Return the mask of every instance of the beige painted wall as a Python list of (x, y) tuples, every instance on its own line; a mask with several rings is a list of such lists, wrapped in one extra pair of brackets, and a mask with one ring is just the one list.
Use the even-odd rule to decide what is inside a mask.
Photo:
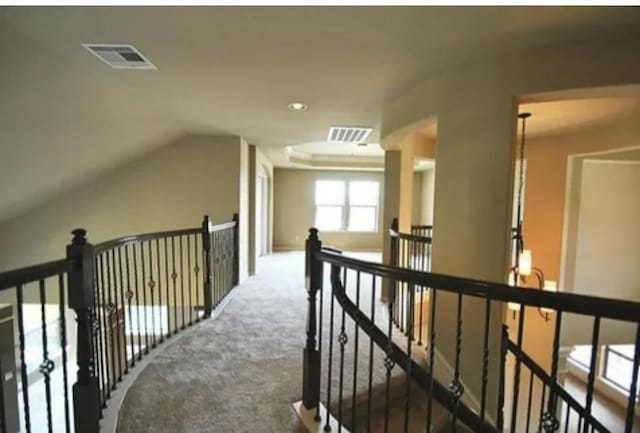
[(249, 209), (249, 245), (248, 268), (249, 275), (254, 275), (256, 267), (256, 260), (260, 251), (260, 247), (257, 243), (259, 240), (256, 232), (258, 223), (256, 214), (258, 205), (256, 192), (258, 179), (259, 176), (266, 178), (267, 186), (267, 234), (267, 253), (273, 250), (273, 176), (274, 168), (272, 163), (258, 147), (251, 145), (249, 148), (249, 202), (252, 204)]
[[(0, 225), (0, 269), (5, 270), (63, 257), (73, 229), (79, 227), (87, 228), (90, 241), (95, 243), (129, 234), (200, 226), (204, 214), (209, 214), (214, 222), (230, 221), (234, 212), (241, 211), (241, 222), (246, 211), (246, 204), (241, 204), (241, 161), (243, 154), (240, 137), (224, 137), (188, 135), (143, 157), (130, 162), (98, 178)], [(246, 256), (246, 239), (241, 233), (241, 255)]]
[(433, 225), (433, 211), (435, 188), (435, 167), (422, 172), (422, 199), (420, 213), (420, 218), (421, 224), (429, 225)]
[(315, 211), (314, 197), (315, 193), (315, 181), (323, 179), (356, 180), (370, 180), (380, 182), (380, 203), (378, 221), (378, 233), (326, 232), (320, 233), (320, 238), (325, 245), (329, 245), (346, 250), (364, 250), (375, 251), (381, 249), (383, 228), (382, 223), (382, 203), (384, 203), (384, 177), (382, 172), (305, 170), (276, 168), (274, 172), (274, 211), (273, 220), (274, 230), (273, 241), (275, 250), (303, 249), (305, 241), (308, 235), (308, 229), (314, 225)]
[(412, 205), (412, 218), (411, 220), (412, 224), (420, 224), (422, 219), (422, 211), (424, 198), (423, 187), (423, 176), (424, 172), (414, 172), (413, 185), (412, 192), (413, 196)]
[[(640, 242), (640, 227), (637, 217), (640, 213), (640, 164), (636, 162), (596, 161), (587, 161), (583, 163), (577, 238), (574, 290), (576, 293), (625, 299), (640, 300)], [(601, 344), (634, 344), (634, 327), (611, 321), (605, 321), (601, 326)], [(563, 339), (572, 344), (591, 344), (591, 322), (573, 315), (565, 324)]]

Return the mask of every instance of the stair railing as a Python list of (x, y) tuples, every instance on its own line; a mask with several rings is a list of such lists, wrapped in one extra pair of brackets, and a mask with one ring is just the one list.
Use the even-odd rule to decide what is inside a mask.
[[(523, 354), (523, 328), (527, 307), (549, 309), (555, 316), (554, 339), (549, 343), (552, 355), (551, 369), (546, 380), (548, 391), (543, 398), (535, 423), (537, 430), (547, 433), (558, 431), (561, 426), (558, 409), (559, 400), (570, 401), (557, 384), (560, 332), (564, 316), (576, 314), (592, 318), (592, 344), (597, 348), (600, 335), (600, 321), (610, 319), (628, 323), (634, 330), (636, 349), (630, 395), (624, 433), (631, 433), (633, 428), (638, 365), (640, 360), (640, 303), (565, 293), (553, 293), (502, 284), (418, 271), (398, 266), (367, 262), (323, 248), (316, 229), (311, 229), (307, 245), (307, 288), (309, 296), (309, 310), (305, 354), (304, 403), (307, 409), (319, 408), (321, 401), (334, 419), (328, 416), (318, 420), (328, 432), (334, 426), (353, 430), (379, 422), (384, 424), (384, 431), (406, 431), (419, 418), (423, 431), (432, 432), (440, 425), (435, 421), (434, 408), (440, 405), (449, 415), (450, 431), (456, 431), (461, 423), (475, 432), (527, 431), (518, 421), (518, 404), (522, 365), (530, 366)], [(413, 347), (418, 288), (429, 288), (430, 295), (426, 353)], [(500, 329), (494, 329), (504, 316), (503, 302), (521, 305), (517, 341), (510, 347), (493, 339), (492, 335), (500, 336)], [(463, 339), (465, 305), (483, 305), (482, 326), (475, 325), (483, 335), (475, 343), (481, 350), (469, 353)], [(408, 285), (409, 310), (406, 331), (400, 334), (393, 326), (398, 298), (392, 283), (390, 294), (382, 295), (383, 280)], [(584, 433), (603, 427), (594, 422), (592, 411), (594, 373), (592, 369), (587, 384), (587, 400), (582, 410), (573, 403), (571, 409), (582, 413), (583, 420), (579, 430)], [(454, 346), (452, 364), (447, 385), (435, 377), (436, 355), (439, 346), (449, 343)], [(505, 425), (505, 358), (507, 349), (515, 354), (510, 425)], [(404, 409), (399, 428), (392, 408), (397, 397), (393, 395), (399, 372), (405, 386), (401, 394)], [(471, 408), (465, 401), (465, 382), (479, 382), (478, 407)], [(462, 356), (468, 368), (473, 359), (477, 360), (477, 374), (463, 378), (461, 367)], [(454, 327), (437, 328), (436, 315), (450, 316)], [(416, 393), (426, 399), (416, 407)], [(436, 305), (453, 305), (453, 310), (443, 310)], [(322, 288), (325, 278), (330, 282), (330, 289)], [(374, 419), (376, 413), (384, 414), (382, 420)], [(325, 276), (324, 264), (331, 272)]]
[[(238, 282), (238, 218), (236, 214), (231, 222), (213, 225), (206, 215), (200, 227), (123, 237), (94, 245), (89, 244), (84, 229), (74, 229), (72, 243), (67, 245), (67, 258), (0, 274), (0, 294), (13, 297), (12, 308), (16, 315), (19, 362), (17, 368), (20, 380), (15, 379), (16, 370), (13, 343), (6, 344), (5, 338), (13, 339), (13, 329), (3, 334), (1, 366), (0, 433), (7, 431), (62, 431), (80, 433), (96, 433), (100, 431), (100, 417), (110, 398), (124, 378), (151, 350), (188, 327), (211, 316)], [(41, 331), (40, 347), (27, 347), (26, 334)], [(42, 378), (44, 399), (34, 397), (29, 391)], [(67, 307), (75, 312), (77, 326), (68, 326)], [(52, 335), (50, 321), (54, 312), (58, 320), (57, 335)], [(77, 371), (67, 368), (75, 347)], [(39, 365), (34, 366), (30, 353), (41, 354)], [(38, 324), (33, 319), (32, 306), (38, 310)], [(15, 400), (21, 395), (21, 405)]]

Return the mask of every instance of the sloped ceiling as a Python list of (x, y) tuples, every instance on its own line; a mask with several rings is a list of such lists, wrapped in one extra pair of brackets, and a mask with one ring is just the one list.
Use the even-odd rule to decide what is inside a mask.
[[(265, 148), (323, 141), (331, 124), (374, 126), (373, 140), (377, 140), (382, 104), (437, 69), (494, 51), (515, 49), (557, 41), (593, 38), (636, 31), (640, 16), (637, 8), (514, 8), (262, 7), (91, 7), (0, 8), (0, 222), (128, 159), (162, 145), (184, 132), (240, 135)], [(157, 71), (114, 71), (83, 49), (81, 43), (129, 43), (135, 45), (158, 67)], [(287, 102), (304, 100), (311, 108), (302, 114), (288, 111)]]

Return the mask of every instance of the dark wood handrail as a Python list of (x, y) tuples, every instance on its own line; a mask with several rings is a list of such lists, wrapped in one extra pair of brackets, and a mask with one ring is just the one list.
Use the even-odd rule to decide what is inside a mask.
[(62, 273), (68, 272), (77, 261), (65, 258), (19, 269), (6, 272), (0, 274), (0, 291), (20, 285), (58, 275)]
[(411, 228), (414, 229), (433, 229), (433, 225), (412, 225)]
[(201, 228), (192, 228), (176, 230), (156, 232), (126, 236), (106, 241), (95, 245), (95, 252), (98, 254), (111, 249), (129, 244), (151, 240), (180, 236), (197, 234), (201, 234)]
[(571, 395), (559, 384), (551, 379), (551, 377), (528, 355), (523, 351), (513, 342), (507, 338), (507, 349), (527, 367), (537, 377), (548, 387), (553, 388), (554, 392), (576, 412), (583, 419), (588, 421), (588, 425), (593, 426), (598, 432), (610, 433), (610, 431), (605, 427)]
[[(430, 385), (433, 380), (433, 397), (451, 413), (456, 413), (459, 420), (478, 433), (500, 433), (497, 429), (486, 421), (482, 421), (479, 415), (467, 406), (464, 402), (460, 401), (456, 404), (456, 400), (452, 392), (429, 374), (425, 367), (417, 363), (398, 346), (381, 330), (349, 299), (339, 278), (340, 273), (332, 274), (332, 285), (335, 297), (346, 313), (358, 324), (359, 328), (364, 332), (399, 366), (406, 372), (410, 374), (412, 378), (426, 393), (430, 393)], [(324, 260), (321, 256), (318, 260)]]
[(434, 273), (417, 271), (383, 264), (365, 261), (327, 251), (314, 252), (317, 259), (328, 263), (346, 267), (379, 276), (409, 283), (424, 287), (431, 287), (453, 293), (473, 296), (496, 301), (511, 302), (529, 306), (539, 307), (572, 313), (631, 322), (636, 323), (640, 322), (640, 302), (618, 300), (600, 297), (565, 293), (550, 292), (537, 289), (530, 289), (510, 286), (502, 283), (482, 281)]
[(403, 239), (417, 242), (428, 243), (432, 243), (432, 238), (430, 237), (416, 235), (398, 232), (390, 228), (389, 233), (391, 237), (395, 237), (399, 239)]

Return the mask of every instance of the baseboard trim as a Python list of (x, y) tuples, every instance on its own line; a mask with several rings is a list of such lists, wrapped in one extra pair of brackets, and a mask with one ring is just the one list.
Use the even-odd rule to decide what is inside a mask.
[[(298, 401), (292, 404), (294, 410), (309, 433), (323, 433), (325, 432), (324, 428), (326, 424), (326, 417), (329, 416), (329, 426), (331, 427), (330, 431), (335, 432), (339, 431), (338, 421), (328, 413), (325, 407), (319, 402), (319, 407), (320, 421), (316, 420), (316, 408), (308, 409), (303, 405), (302, 401)], [(343, 425), (340, 427), (340, 431), (346, 433), (350, 433)]]

